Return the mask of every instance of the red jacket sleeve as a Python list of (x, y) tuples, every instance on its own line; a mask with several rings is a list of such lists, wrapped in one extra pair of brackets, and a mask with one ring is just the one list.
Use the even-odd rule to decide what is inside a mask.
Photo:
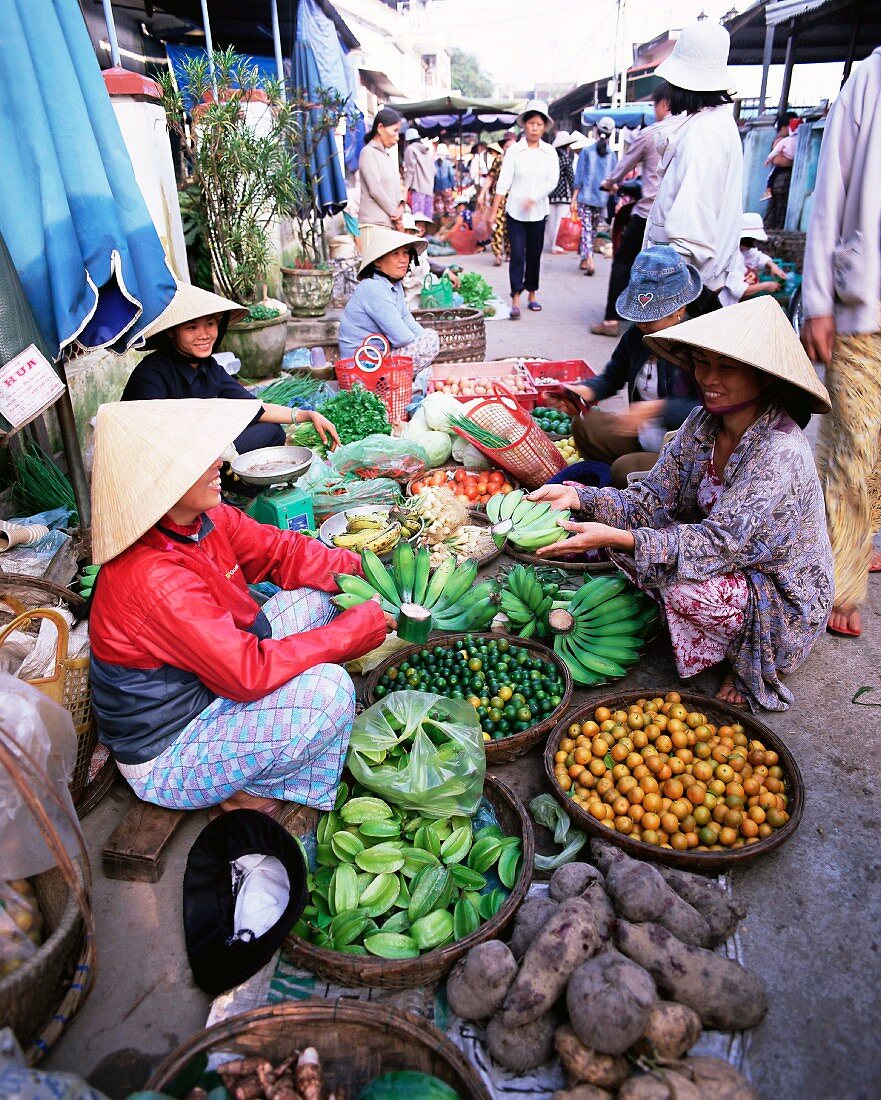
[(292, 531), (284, 531), (255, 521), (237, 509), (223, 507), (218, 517), (211, 516), (223, 526), (246, 581), (253, 584), (267, 579), (287, 591), (302, 586), (336, 594), (338, 588), (333, 579), (333, 572), (362, 576), (360, 556), (347, 550), (327, 547), (318, 540)]
[(320, 663), (340, 663), (369, 652), (380, 645), (386, 637), (385, 617), (378, 603), (371, 601), (341, 613), (331, 623), (282, 639), (258, 640), (255, 636), (237, 627), (228, 611), (219, 604), (206, 585), (196, 577), (162, 595), (143, 624), (139, 641), (145, 650), (163, 662), (194, 673), (207, 687), (218, 695), (242, 702), (258, 700), (299, 674)]

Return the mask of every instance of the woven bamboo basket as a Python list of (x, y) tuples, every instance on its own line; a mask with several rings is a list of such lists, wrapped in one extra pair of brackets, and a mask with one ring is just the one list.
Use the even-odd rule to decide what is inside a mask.
[(434, 363), (483, 362), (486, 351), (486, 331), (484, 315), (481, 310), (470, 306), (445, 309), (430, 309), (413, 311), (414, 319), (425, 328), (437, 331), (440, 341), (440, 349)]
[(727, 868), (759, 857), (786, 842), (797, 829), (804, 810), (805, 786), (795, 758), (781, 739), (763, 723), (745, 711), (738, 710), (733, 713), (731, 707), (718, 699), (702, 694), (679, 691), (682, 703), (690, 710), (698, 710), (718, 725), (728, 724), (735, 715), (750, 740), (756, 739), (778, 754), (788, 784), (790, 799), (788, 810), (791, 818), (771, 836), (742, 848), (720, 851), (677, 850), (655, 846), (632, 838), (596, 821), (590, 814), (563, 791), (554, 775), (554, 756), (560, 739), (571, 724), (592, 719), (597, 708), (605, 707), (612, 711), (626, 707), (640, 699), (666, 694), (670, 689), (644, 688), (594, 699), (588, 704), (568, 714), (549, 737), (544, 752), (545, 773), (555, 798), (577, 824), (588, 832), (622, 848), (635, 857), (691, 871), (722, 872)]
[(435, 1076), (453, 1088), (463, 1100), (490, 1100), (490, 1095), (476, 1070), (467, 1062), (460, 1050), (431, 1023), (380, 1004), (345, 1001), (310, 1000), (266, 1006), (243, 1013), (196, 1033), (161, 1062), (145, 1086), (153, 1090), (175, 1089), (175, 1082), (197, 1056), (226, 1051), (233, 1056), (261, 1055), (276, 1063), (311, 1045), (319, 1054), (327, 1092), (346, 1093), (352, 1100), (375, 1077), (399, 1070), (412, 1070)]
[(72, 860), (42, 803), (48, 798), (65, 809), (41, 768), (5, 727), (0, 715), (0, 768), (7, 772), (36, 820), (57, 866), (31, 879), (49, 935), (36, 952), (16, 970), (0, 980), (0, 1026), (11, 1027), (24, 1050), (28, 1065), (35, 1065), (58, 1039), (89, 994), (97, 967), (90, 902), (91, 880), (88, 858), (75, 818), (74, 822), (81, 849), (79, 860)]
[(68, 656), (69, 629), (65, 620), (54, 609), (39, 606), (50, 598), (64, 600), (74, 614), (85, 607), (85, 601), (76, 593), (41, 579), (13, 574), (0, 574), (0, 603), (7, 605), (17, 617), (0, 629), (0, 646), (14, 630), (26, 629), (34, 620), (48, 619), (54, 623), (58, 632), (55, 669), (51, 675), (28, 682), (70, 712), (77, 735), (77, 754), (69, 786), (74, 801), (83, 793), (88, 781), (90, 763), (97, 741), (97, 730), (93, 719), (89, 681), (89, 655), (73, 658)]
[[(480, 926), (475, 932), (448, 946), (435, 949), (415, 958), (398, 960), (336, 952), (317, 947), (292, 933), (283, 943), (282, 952), (289, 960), (322, 978), (346, 987), (363, 986), (400, 990), (432, 985), (445, 976), (459, 959), (478, 943), (501, 937), (524, 899), (531, 881), (535, 848), (531, 820), (523, 805), (509, 787), (494, 776), (486, 774), (483, 794), (493, 806), (500, 826), (507, 836), (519, 836), (522, 843), (522, 861), (519, 875), (509, 895), (495, 916)], [(310, 818), (297, 816), (285, 820), (285, 827), (294, 832)]]
[[(548, 647), (537, 641), (509, 635), (511, 644), (530, 650), (555, 667), (561, 673), (564, 683), (564, 692), (559, 705), (552, 713), (526, 730), (498, 740), (485, 742), (486, 762), (493, 764), (509, 763), (530, 751), (536, 743), (558, 723), (569, 708), (573, 690), (573, 682), (567, 665)], [(375, 689), (379, 681), (390, 667), (398, 665), (425, 646), (415, 645), (399, 650), (374, 669), (367, 682), (365, 696), (368, 706), (376, 702)], [(459, 648), (466, 634), (461, 633), (434, 636), (430, 638), (428, 645), (446, 648)], [(484, 641), (497, 640), (499, 635), (471, 632), (470, 636)]]

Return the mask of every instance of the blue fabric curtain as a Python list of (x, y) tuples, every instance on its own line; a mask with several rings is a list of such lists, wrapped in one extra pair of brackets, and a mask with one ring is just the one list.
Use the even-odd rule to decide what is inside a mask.
[(126, 347), (161, 313), (173, 296), (176, 285), (137, 182), (79, 7), (68, 0), (5, 0), (0, 31), (0, 227), (47, 345), (55, 355), (74, 341), (85, 347)]
[[(312, 158), (311, 172), (315, 183), (317, 209), (321, 216), (338, 213), (346, 206), (347, 192), (339, 161), (335, 136), (332, 132), (323, 135), (318, 142), (316, 151)], [(312, 95), (321, 85), (314, 54), (310, 46), (304, 42), (298, 41), (294, 43), (292, 87), (304, 89)], [(320, 125), (320, 111), (316, 109), (307, 112), (309, 117), (305, 120), (306, 128)], [(311, 139), (307, 138), (307, 146), (311, 146)]]

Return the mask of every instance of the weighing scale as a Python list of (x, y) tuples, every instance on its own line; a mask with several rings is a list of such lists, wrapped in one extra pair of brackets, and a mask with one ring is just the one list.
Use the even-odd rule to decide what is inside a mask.
[(311, 494), (297, 487), (295, 482), (307, 472), (315, 456), (309, 448), (294, 446), (279, 446), (259, 449), (239, 456), (232, 462), (232, 470), (244, 483), (264, 487), (265, 491), (255, 498), (244, 511), (259, 522), (285, 530), (303, 531), (314, 529), (315, 523)]

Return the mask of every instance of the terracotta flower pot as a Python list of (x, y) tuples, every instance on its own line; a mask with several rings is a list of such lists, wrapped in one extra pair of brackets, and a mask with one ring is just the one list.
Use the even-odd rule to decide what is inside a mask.
[(334, 273), (329, 270), (305, 268), (297, 269), (282, 267), (283, 292), (293, 315), (297, 317), (318, 317), (324, 314), (330, 302), (333, 293)]
[(276, 318), (252, 322), (242, 322), (229, 326), (223, 342), (223, 349), (234, 353), (242, 362), (241, 375), (249, 379), (259, 379), (279, 375), (286, 346), (288, 312)]

